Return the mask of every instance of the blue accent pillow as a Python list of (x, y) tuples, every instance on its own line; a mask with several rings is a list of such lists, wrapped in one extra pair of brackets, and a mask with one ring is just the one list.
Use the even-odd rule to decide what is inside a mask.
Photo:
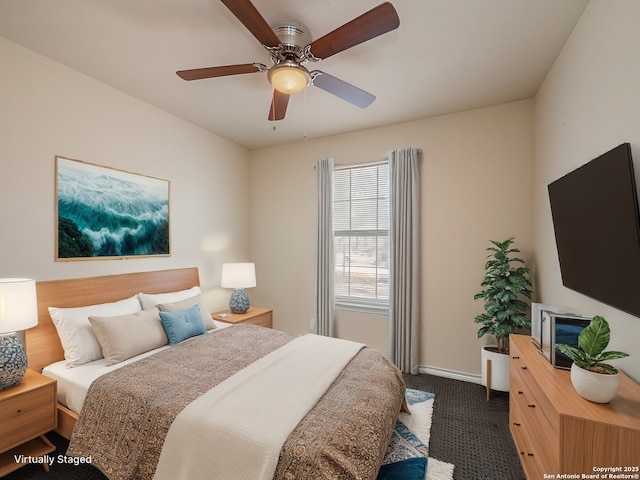
[(414, 457), (402, 461), (386, 464), (381, 466), (377, 479), (378, 480), (424, 480), (426, 475), (427, 457)]
[(206, 333), (199, 306), (196, 304), (189, 308), (173, 312), (159, 312), (162, 325), (169, 339), (170, 345), (175, 345), (189, 338)]

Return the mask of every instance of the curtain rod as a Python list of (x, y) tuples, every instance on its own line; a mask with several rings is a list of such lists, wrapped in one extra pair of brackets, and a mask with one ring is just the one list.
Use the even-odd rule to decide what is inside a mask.
[(388, 159), (386, 158), (368, 162), (344, 165), (335, 165), (335, 170), (348, 169), (353, 168), (373, 166), (380, 165), (388, 163)]
[[(334, 165), (334, 170), (338, 170), (345, 169), (361, 167), (373, 166), (388, 163), (388, 157), (386, 157), (381, 159), (368, 162), (358, 163), (354, 164)], [(420, 154), (422, 153), (422, 149), (417, 148), (418, 153)], [(316, 165), (314, 162), (314, 169), (316, 169)]]
[[(334, 170), (339, 170), (352, 168), (365, 167), (385, 164), (389, 162), (387, 158), (377, 160), (368, 162), (358, 163), (354, 164), (334, 165)], [(316, 169), (316, 163), (314, 163), (313, 168)]]

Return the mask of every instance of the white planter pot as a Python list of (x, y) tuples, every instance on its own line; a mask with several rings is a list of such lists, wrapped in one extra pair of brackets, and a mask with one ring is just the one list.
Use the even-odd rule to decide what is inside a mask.
[(584, 398), (595, 403), (607, 403), (613, 399), (616, 395), (619, 383), (619, 374), (602, 374), (589, 371), (579, 367), (574, 363), (571, 368), (571, 381), (577, 393)]
[(482, 384), (489, 389), (493, 390), (509, 392), (509, 363), (510, 355), (498, 353), (487, 349), (496, 346), (484, 346), (481, 351), (482, 375)]

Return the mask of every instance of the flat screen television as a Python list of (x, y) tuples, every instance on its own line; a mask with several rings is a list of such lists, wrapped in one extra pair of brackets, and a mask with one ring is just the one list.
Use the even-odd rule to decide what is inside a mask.
[(555, 236), (563, 284), (569, 288), (604, 303), (636, 316), (640, 316), (640, 217), (633, 164), (630, 145), (625, 143), (596, 158), (548, 185)]

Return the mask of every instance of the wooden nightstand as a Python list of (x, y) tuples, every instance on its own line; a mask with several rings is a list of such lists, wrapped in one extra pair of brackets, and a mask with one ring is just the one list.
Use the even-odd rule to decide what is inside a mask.
[[(0, 392), (0, 476), (3, 476), (27, 464), (15, 460), (15, 456), (23, 455), (31, 458), (41, 457), (55, 450), (55, 446), (43, 435), (57, 427), (56, 403), (57, 391), (57, 382), (31, 370), (27, 370), (22, 382), (18, 385)], [(44, 470), (49, 471), (48, 464), (43, 462)]]
[[(215, 320), (233, 324), (240, 324), (242, 323), (256, 325), (268, 328), (272, 328), (272, 309), (256, 307), (250, 307), (247, 313), (241, 314), (232, 313), (230, 310), (226, 310), (219, 312), (213, 313), (212, 316)], [(220, 317), (220, 314), (229, 314), (229, 316), (224, 317)]]

